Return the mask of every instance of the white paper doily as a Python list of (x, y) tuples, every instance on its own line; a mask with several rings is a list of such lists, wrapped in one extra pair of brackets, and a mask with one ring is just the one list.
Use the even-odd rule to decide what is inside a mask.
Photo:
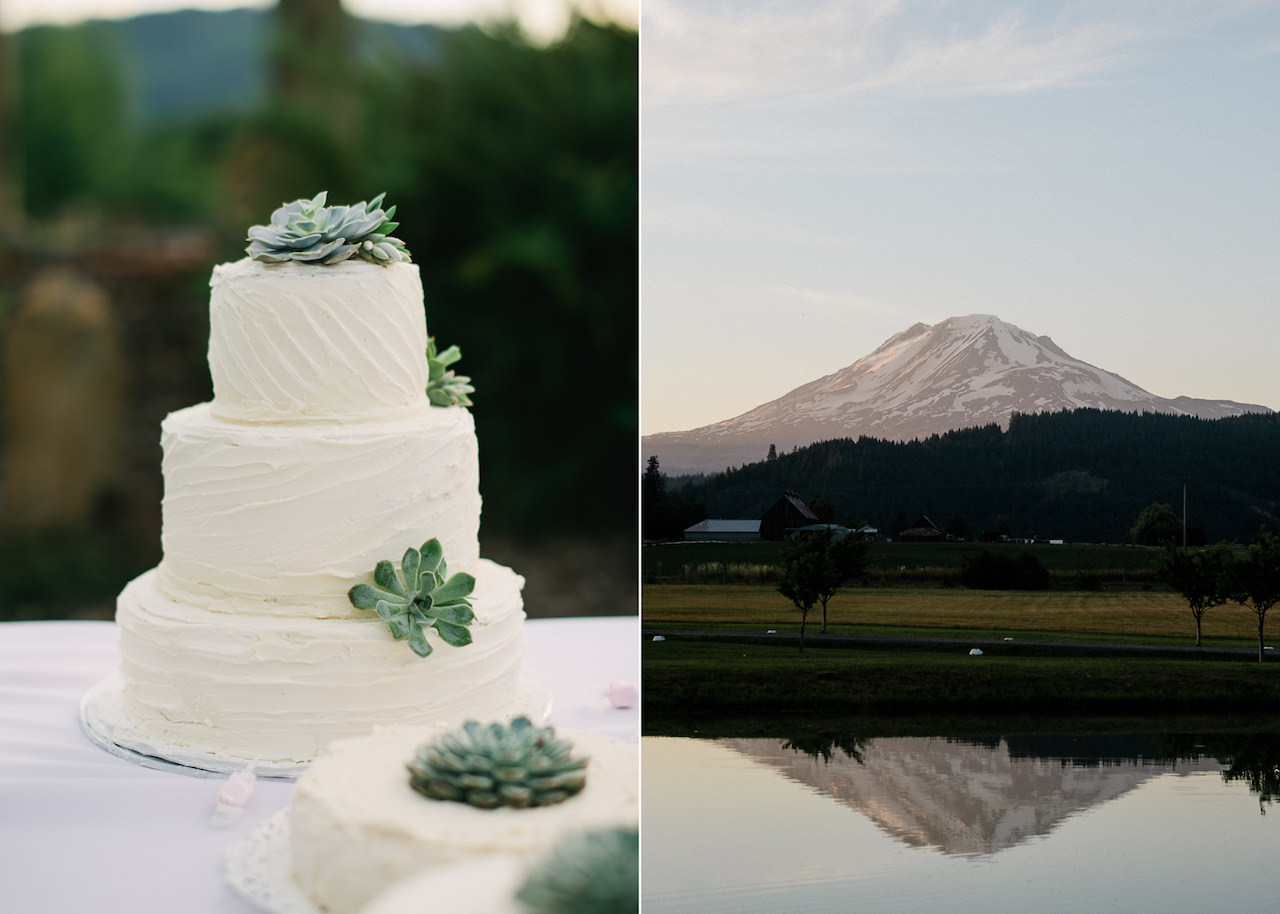
[[(457, 914), (517, 914), (520, 909), (513, 899), (523, 882), (528, 861), (519, 856), (496, 854), (454, 865), (413, 874), (391, 885), (362, 908), (370, 913), (437, 910)], [(244, 838), (228, 847), (226, 854), (226, 879), (237, 893), (266, 914), (323, 914), (320, 908), (307, 898), (292, 876), (290, 819), (287, 808), (270, 817)]]
[[(170, 744), (150, 737), (138, 730), (125, 713), (123, 701), (123, 679), (118, 672), (98, 682), (85, 693), (80, 704), (80, 719), (82, 728), (90, 740), (112, 754), (145, 767), (173, 771), (197, 777), (222, 777), (252, 765), (254, 776), (262, 778), (296, 779), (306, 768), (307, 762), (265, 761)], [(548, 684), (540, 677), (525, 668), (521, 674), (517, 695), (504, 716), (527, 715), (538, 722), (544, 722), (550, 718), (552, 701)]]
[(226, 854), (226, 877), (229, 884), (246, 900), (269, 914), (320, 914), (320, 910), (301, 891), (291, 874), (290, 847), (291, 837), (289, 811), (285, 809), (271, 816), (244, 838), (228, 847)]

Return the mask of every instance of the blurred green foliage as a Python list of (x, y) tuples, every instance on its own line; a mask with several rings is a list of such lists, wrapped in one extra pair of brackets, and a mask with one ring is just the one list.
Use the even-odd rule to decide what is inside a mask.
[(106, 23), (28, 29), (18, 36), (21, 197), (29, 220), (48, 223), (70, 219), (95, 226), (196, 224), (213, 228), (225, 242), (225, 259), (241, 256), (243, 232), (282, 202), (326, 190), (334, 202), (355, 202), (385, 191), (425, 283), (429, 329), (442, 346), (460, 345), (464, 359), (456, 367), (476, 381), (475, 412), (481, 443), (486, 531), (502, 534), (561, 532), (589, 526), (629, 534), (636, 527), (634, 461), (637, 416), (638, 184), (638, 37), (633, 31), (578, 18), (563, 38), (544, 47), (530, 42), (512, 25), (440, 33), (429, 57), (370, 43), (361, 23), (344, 17), (324, 24), (287, 20), (278, 13), (267, 47), (269, 84), (253, 104), (161, 120), (140, 118), (125, 45)]
[(109, 204), (125, 187), (131, 148), (128, 72), (120, 45), (106, 25), (95, 23), (76, 28), (36, 27), (23, 33), (18, 47), (18, 156), (22, 178), (21, 202), (28, 216), (38, 219), (49, 218), (72, 208)]
[(0, 533), (0, 621), (31, 620), (59, 616), (109, 617), (114, 608), (115, 596), (133, 575), (127, 555), (118, 538), (105, 535), (98, 528), (80, 530), (44, 530), (31, 534)]
[[(21, 212), (0, 220), (0, 303), (17, 304), (23, 282), (43, 266), (71, 263), (107, 287), (119, 311), (130, 357), (134, 412), (127, 420), (128, 462), (140, 484), (123, 486), (125, 505), (147, 492), (154, 521), (126, 509), (79, 531), (5, 531), (0, 517), (0, 618), (112, 601), (121, 583), (159, 558), (159, 421), (165, 412), (210, 396), (204, 356), (209, 271), (214, 263), (243, 257), (244, 233), (283, 202), (328, 190), (331, 202), (356, 202), (385, 192), (423, 279), (429, 330), (441, 347), (460, 346), (459, 372), (472, 377), (481, 460), (485, 539), (556, 542), (569, 535), (631, 542), (638, 522), (635, 474), (638, 382), (638, 35), (632, 30), (577, 18), (562, 38), (544, 46), (527, 39), (516, 26), (398, 29), (348, 18), (335, 0), (288, 0), (258, 22), (249, 42), (259, 85), (249, 96), (217, 104), (206, 73), (188, 111), (179, 111), (177, 83), (166, 88), (164, 112), (151, 110), (157, 60), (176, 59), (171, 52), (139, 63), (139, 34), (114, 21), (30, 28), (11, 36), (10, 124), (0, 123), (0, 160), (16, 163), (7, 179)], [(143, 262), (153, 240), (193, 236), (215, 239), (208, 259), (163, 270), (100, 267), (133, 238), (148, 239), (129, 256)], [(237, 11), (190, 22), (167, 29), (202, 30), (221, 43), (250, 12)], [(38, 561), (51, 543), (82, 558), (72, 576)], [(228, 73), (229, 86), (244, 86), (245, 73)]]

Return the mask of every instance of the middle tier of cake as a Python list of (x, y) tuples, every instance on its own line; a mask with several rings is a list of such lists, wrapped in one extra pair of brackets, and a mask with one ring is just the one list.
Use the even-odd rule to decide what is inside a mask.
[(480, 510), (478, 452), (472, 415), (466, 409), (424, 407), (415, 416), (390, 422), (274, 426), (229, 422), (213, 416), (207, 403), (174, 412), (163, 421), (163, 559), (158, 569), (159, 583), (175, 599), (218, 610), (222, 604), (239, 605), (247, 599), (270, 603), (273, 616), (348, 617), (359, 615), (346, 598), (349, 587), (368, 579), (379, 560), (399, 562), (405, 551), (434, 538), (440, 541), (450, 574), (478, 568)]

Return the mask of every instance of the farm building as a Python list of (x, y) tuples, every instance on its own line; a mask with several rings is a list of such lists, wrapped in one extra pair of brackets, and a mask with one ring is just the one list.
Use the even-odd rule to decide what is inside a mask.
[(946, 542), (946, 536), (927, 516), (921, 515), (912, 526), (899, 532), (896, 537), (898, 541), (909, 542)]
[(685, 529), (682, 534), (685, 541), (705, 541), (760, 540), (761, 520), (713, 519), (706, 519)]
[(783, 540), (793, 531), (799, 528), (821, 523), (818, 517), (809, 509), (795, 492), (789, 491), (770, 508), (765, 513), (759, 523), (760, 538), (768, 540)]

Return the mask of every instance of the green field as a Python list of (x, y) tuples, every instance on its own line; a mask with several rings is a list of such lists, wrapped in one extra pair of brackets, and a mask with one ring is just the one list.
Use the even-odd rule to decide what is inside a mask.
[[(1243, 648), (1240, 659), (1210, 660), (1207, 652), (1177, 659), (1100, 656), (969, 656), (966, 649), (923, 645), (911, 650), (819, 646), (820, 609), (810, 612), (806, 629), (809, 647), (802, 653), (793, 643), (739, 644), (686, 640), (688, 631), (795, 634), (800, 629), (800, 614), (774, 587), (771, 570), (778, 544), (677, 544), (643, 549), (642, 621), (646, 632), (665, 631), (672, 637), (662, 642), (645, 641), (642, 653), (646, 732), (677, 732), (699, 720), (805, 716), (997, 714), (1007, 715), (1072, 714), (1141, 715), (1203, 713), (1280, 714), (1280, 664), (1255, 662), (1256, 617), (1234, 604), (1210, 609), (1203, 622), (1205, 648)], [(1195, 622), (1184, 600), (1159, 582), (1152, 567), (1156, 550), (1093, 546), (1028, 546), (1056, 576), (1051, 590), (1031, 592), (968, 590), (953, 583), (965, 544), (882, 548), (872, 550), (894, 566), (883, 578), (843, 588), (829, 604), (828, 631), (833, 635), (891, 636), (908, 639), (944, 638), (1194, 647)], [(697, 569), (714, 561), (730, 567), (769, 567), (755, 577), (727, 572), (716, 575)], [(1074, 589), (1070, 583), (1084, 573), (1105, 578), (1100, 588)], [(1280, 626), (1280, 614), (1267, 621)]]
[(899, 652), (825, 649), (800, 652), (792, 648), (672, 640), (644, 643), (642, 655), (646, 733), (662, 732), (670, 723), (704, 715), (769, 717), (815, 715), (825, 716), (1000, 713), (1005, 714), (1093, 714), (1210, 712), (1269, 713), (1280, 711), (1280, 668), (1273, 664), (1117, 658), (971, 657), (962, 652)]
[[(1106, 640), (1148, 644), (1194, 644), (1194, 619), (1182, 598), (1168, 589), (1080, 591), (1055, 590), (1032, 592), (968, 590), (960, 587), (920, 586), (853, 586), (844, 588), (833, 597), (828, 608), (829, 632), (850, 634), (942, 636), (972, 634), (987, 637), (1035, 637), (1041, 639)], [(800, 612), (772, 586), (735, 584), (647, 584), (642, 589), (642, 615), (644, 626), (718, 630), (799, 632)], [(1203, 635), (1206, 646), (1256, 646), (1256, 620), (1251, 612), (1232, 605), (1211, 609), (1204, 618)], [(806, 631), (817, 632), (821, 619), (820, 609), (810, 612)]]

